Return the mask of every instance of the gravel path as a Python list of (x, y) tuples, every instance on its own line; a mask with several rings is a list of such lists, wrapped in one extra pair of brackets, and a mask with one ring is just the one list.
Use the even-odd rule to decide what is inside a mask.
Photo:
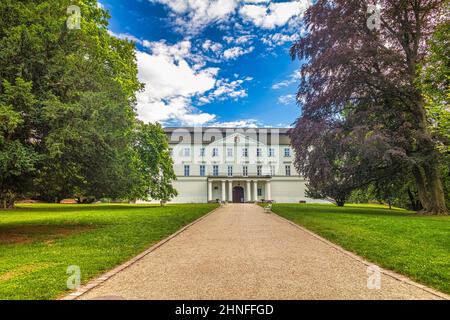
[(296, 227), (276, 215), (264, 213), (263, 209), (253, 204), (228, 204), (192, 226), (127, 268), (105, 281), (101, 285), (82, 295), (79, 299), (107, 299), (111, 297), (127, 299), (435, 299), (440, 298), (431, 293), (382, 273), (380, 290), (367, 288), (367, 266), (333, 247), (307, 232)]

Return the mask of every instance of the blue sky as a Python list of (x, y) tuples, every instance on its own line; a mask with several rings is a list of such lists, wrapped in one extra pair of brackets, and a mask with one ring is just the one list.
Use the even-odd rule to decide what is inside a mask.
[(158, 121), (167, 126), (192, 125), (239, 127), (289, 127), (299, 115), (300, 111), (294, 99), (298, 83), (299, 62), (291, 60), (288, 53), (289, 47), (302, 34), (301, 17), (311, 1), (307, 0), (280, 1), (252, 0), (101, 0), (99, 4), (111, 12), (109, 31), (115, 36), (136, 41), (140, 82), (145, 83), (146, 89), (137, 95), (138, 101), (137, 109), (139, 117), (147, 122)]

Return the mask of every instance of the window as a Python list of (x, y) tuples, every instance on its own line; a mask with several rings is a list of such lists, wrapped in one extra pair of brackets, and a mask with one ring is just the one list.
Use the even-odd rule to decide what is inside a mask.
[(270, 168), (270, 174), (271, 176), (275, 176), (276, 174), (276, 170), (274, 165), (271, 165)]
[(213, 176), (218, 176), (219, 174), (219, 167), (218, 165), (214, 165), (213, 168)]
[(244, 157), (248, 157), (248, 148), (243, 148), (242, 151), (242, 156)]
[(261, 176), (262, 174), (262, 165), (258, 165), (257, 168), (257, 176)]
[(257, 148), (256, 151), (257, 151), (256, 154), (257, 152), (257, 157), (261, 157), (261, 152), (262, 152), (261, 148)]
[(219, 153), (219, 149), (217, 148), (213, 148), (212, 156), (214, 157), (218, 157)]
[(286, 168), (286, 176), (291, 176), (291, 166), (290, 165), (286, 165), (285, 170)]
[(285, 148), (284, 151), (284, 156), (286, 157), (290, 157), (291, 155), (290, 148)]
[(262, 190), (263, 189), (259, 188), (258, 187), (257, 192), (258, 197), (261, 197), (262, 195)]
[(200, 157), (204, 157), (205, 155), (205, 149), (203, 146), (200, 150)]
[(248, 176), (248, 166), (243, 166), (243, 176), (246, 177)]
[(274, 157), (275, 155), (275, 149), (273, 148), (269, 148), (268, 151), (268, 156), (270, 157)]
[(203, 176), (201, 177), (205, 176), (205, 165), (200, 165), (200, 176)]
[(184, 168), (184, 176), (190, 176), (190, 167), (189, 165), (185, 165)]
[(186, 157), (190, 157), (190, 148), (184, 148), (184, 156)]
[(227, 157), (233, 157), (233, 149), (231, 148), (227, 148)]
[(229, 177), (232, 177), (233, 175), (233, 166), (229, 165), (231, 166), (228, 166), (228, 171), (227, 172)]

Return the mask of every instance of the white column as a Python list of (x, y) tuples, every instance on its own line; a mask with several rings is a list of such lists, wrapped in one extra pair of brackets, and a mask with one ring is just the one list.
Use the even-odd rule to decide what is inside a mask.
[(257, 181), (255, 181), (257, 180), (253, 181), (253, 187), (254, 197), (253, 201), (255, 201), (256, 202), (258, 197), (258, 193), (256, 192), (258, 192), (257, 188), (258, 190), (257, 185)]
[(228, 198), (229, 202), (233, 202), (233, 185), (232, 180), (229, 180), (228, 183)]
[(221, 186), (222, 195), (221, 199), (222, 201), (226, 201), (226, 180), (222, 180), (221, 183), (222, 181), (222, 188)]
[(266, 182), (266, 200), (272, 200), (271, 197), (271, 182), (270, 180)]
[(246, 194), (247, 202), (251, 202), (251, 185), (250, 180), (247, 180), (246, 183)]
[(208, 181), (208, 202), (212, 201), (212, 181)]

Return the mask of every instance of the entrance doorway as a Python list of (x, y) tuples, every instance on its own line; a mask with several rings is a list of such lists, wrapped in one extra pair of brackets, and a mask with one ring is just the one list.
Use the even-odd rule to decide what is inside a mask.
[(244, 191), (243, 187), (238, 186), (233, 188), (233, 203), (244, 203)]

